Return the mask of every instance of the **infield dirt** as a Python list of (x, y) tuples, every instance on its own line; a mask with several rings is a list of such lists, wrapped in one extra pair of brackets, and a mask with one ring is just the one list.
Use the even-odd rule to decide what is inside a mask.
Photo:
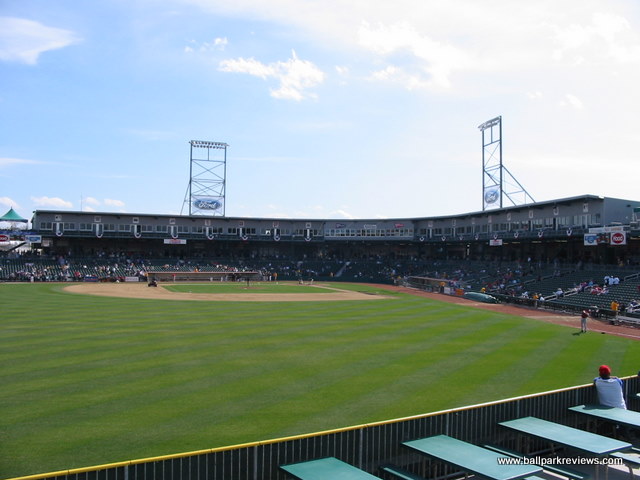
[(388, 299), (392, 296), (366, 294), (359, 292), (339, 289), (321, 285), (305, 286), (305, 288), (315, 288), (329, 290), (331, 292), (307, 293), (252, 293), (249, 286), (246, 292), (238, 293), (203, 293), (173, 292), (164, 288), (160, 283), (158, 287), (150, 287), (145, 283), (80, 283), (65, 287), (65, 291), (81, 294), (127, 298), (161, 299), (166, 300), (217, 301), (292, 302), (362, 300)]

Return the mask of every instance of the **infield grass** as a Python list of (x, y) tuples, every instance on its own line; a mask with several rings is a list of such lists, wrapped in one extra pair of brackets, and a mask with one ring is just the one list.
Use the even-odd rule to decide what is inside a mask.
[(334, 290), (320, 286), (304, 284), (303, 286), (292, 282), (252, 282), (247, 286), (246, 282), (237, 282), (233, 283), (221, 282), (210, 282), (208, 283), (188, 283), (184, 284), (180, 283), (162, 283), (159, 288), (164, 288), (170, 291), (185, 293), (224, 294), (237, 294), (270, 293), (287, 294), (291, 293), (310, 294), (332, 293)]
[[(66, 294), (58, 284), (1, 284), (0, 299), (3, 310), (0, 341), (1, 386), (0, 395), (0, 478), (12, 477), (249, 442), (407, 416), (591, 382), (600, 363), (610, 364), (618, 376), (635, 374), (640, 364), (639, 344), (631, 340), (593, 333), (576, 335), (576, 329), (400, 294), (389, 300), (325, 302), (200, 302), (127, 299)], [(376, 293), (378, 288), (358, 285), (339, 285), (343, 288)]]

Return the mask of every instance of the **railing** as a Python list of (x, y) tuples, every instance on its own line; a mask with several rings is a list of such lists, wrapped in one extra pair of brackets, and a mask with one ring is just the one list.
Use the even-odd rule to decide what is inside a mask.
[[(596, 401), (594, 387), (590, 384), (478, 405), (330, 431), (249, 444), (118, 463), (26, 477), (21, 480), (151, 480), (283, 480), (289, 477), (278, 467), (285, 464), (332, 456), (377, 475), (380, 465), (391, 462), (403, 466), (413, 472), (430, 477), (452, 473), (440, 465), (435, 465), (400, 445), (405, 441), (438, 434), (446, 434), (478, 445), (485, 442), (507, 444), (514, 442), (513, 435), (497, 426), (499, 422), (524, 416), (534, 416), (556, 422), (577, 426), (577, 419), (567, 409), (572, 406)], [(638, 376), (624, 378), (627, 399), (633, 397), (640, 384)], [(637, 405), (632, 403), (629, 408), (636, 409)]]

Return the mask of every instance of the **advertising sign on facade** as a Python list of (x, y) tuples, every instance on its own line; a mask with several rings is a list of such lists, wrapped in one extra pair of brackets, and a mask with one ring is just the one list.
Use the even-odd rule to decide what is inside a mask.
[(185, 239), (175, 239), (171, 238), (173, 239), (164, 239), (164, 244), (179, 245), (185, 245), (187, 244), (187, 240)]
[(596, 234), (585, 234), (584, 237), (584, 245), (587, 246), (597, 246), (598, 242), (598, 235)]
[(611, 245), (625, 245), (627, 244), (626, 239), (626, 232), (614, 232), (616, 233), (611, 233), (610, 242)]
[(609, 232), (590, 233), (584, 235), (584, 246), (595, 246), (603, 244), (608, 244), (617, 246), (620, 245), (627, 245), (627, 237), (626, 232), (622, 231), (613, 231)]

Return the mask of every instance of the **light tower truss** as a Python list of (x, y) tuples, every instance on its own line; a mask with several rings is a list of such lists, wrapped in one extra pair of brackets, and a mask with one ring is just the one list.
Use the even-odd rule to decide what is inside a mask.
[(502, 124), (501, 115), (485, 122), (478, 127), (482, 134), (482, 158), (483, 168), (482, 191), (482, 200), (483, 210), (494, 208), (503, 208), (505, 197), (513, 206), (536, 202), (531, 196), (503, 164), (502, 153)]
[(187, 206), (188, 215), (225, 216), (226, 196), (226, 161), (228, 144), (220, 142), (190, 140), (190, 177), (181, 212)]

